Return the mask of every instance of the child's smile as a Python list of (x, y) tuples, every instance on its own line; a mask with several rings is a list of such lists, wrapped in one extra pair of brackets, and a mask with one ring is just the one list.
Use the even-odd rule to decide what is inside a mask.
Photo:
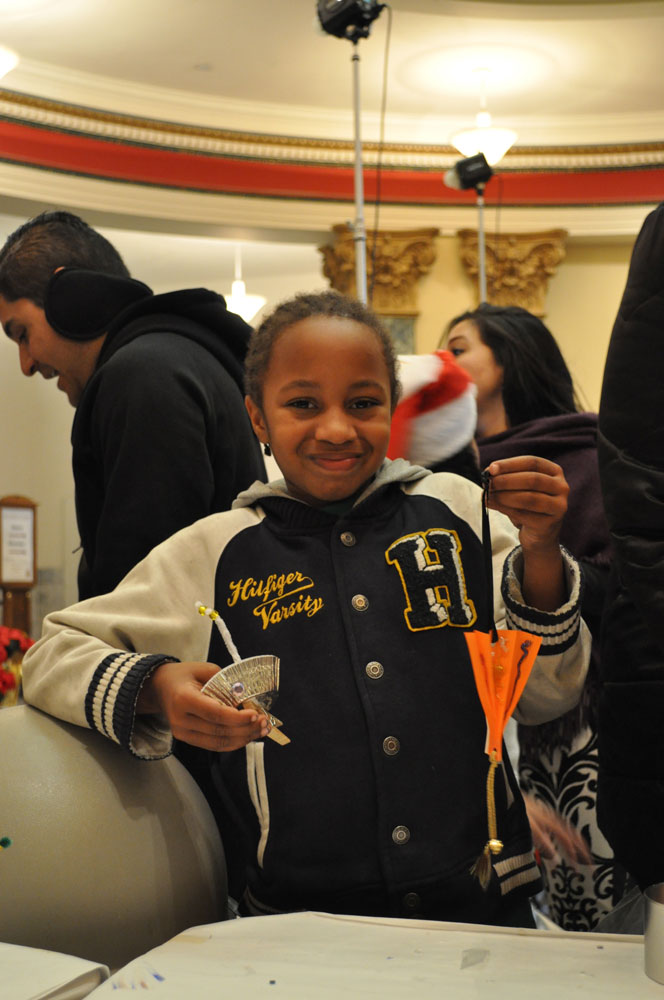
[(249, 399), (247, 403), (254, 428), (261, 441), (269, 441), (275, 458), (293, 495), (317, 506), (345, 499), (357, 491), (372, 478), (384, 459), (389, 441), (391, 414), (390, 380), (380, 341), (371, 329), (355, 321), (333, 317), (316, 316), (295, 323), (282, 332), (275, 343), (263, 387), (262, 411)]

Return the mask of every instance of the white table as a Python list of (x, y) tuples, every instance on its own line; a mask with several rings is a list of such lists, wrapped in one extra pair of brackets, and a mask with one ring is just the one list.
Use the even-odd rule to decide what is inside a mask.
[(298, 913), (279, 916), (242, 919), (192, 928), (124, 967), (91, 994), (97, 1000), (123, 989), (158, 990), (160, 1000), (213, 1000), (266, 998), (296, 1000), (375, 998), (379, 1000), (447, 1000), (489, 998), (493, 1000), (560, 1000), (590, 998), (664, 999), (664, 988), (647, 978), (643, 970), (643, 937), (523, 930), (438, 922), (364, 918), (314, 913)]

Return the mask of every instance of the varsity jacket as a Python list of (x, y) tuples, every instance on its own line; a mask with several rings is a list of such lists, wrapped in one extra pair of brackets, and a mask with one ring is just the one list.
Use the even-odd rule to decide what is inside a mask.
[[(155, 548), (112, 593), (47, 616), (42, 637), (24, 658), (25, 700), (72, 723), (92, 727), (144, 759), (163, 757), (171, 748), (171, 736), (159, 716), (135, 716), (134, 705), (145, 677), (164, 660), (232, 662), (218, 629), (195, 611), (197, 600), (220, 611), (241, 658), (270, 652), (280, 658), (280, 691), (274, 710), (291, 742), (288, 746), (257, 740), (241, 751), (215, 755), (217, 776), (230, 818), (248, 846), (246, 876), (248, 907), (251, 912), (316, 908), (356, 913), (415, 914), (445, 919), (500, 923), (502, 907), (537, 891), (540, 883), (523, 804), (507, 759), (496, 780), (498, 831), (505, 845), (486, 893), (468, 871), (487, 841), (485, 723), (464, 638), (467, 629), (487, 628), (490, 616), (481, 541), (481, 490), (469, 481), (450, 474), (435, 475), (400, 460), (386, 463), (349, 512), (339, 517), (290, 498), (281, 483), (258, 484), (237, 499), (232, 511), (204, 519)], [(580, 581), (577, 564), (566, 556), (569, 600), (553, 614), (524, 607), (519, 586), (520, 553), (513, 525), (500, 514), (491, 513), (496, 624), (523, 628), (542, 636), (542, 648), (517, 710), (522, 721), (541, 722), (569, 709), (580, 696), (590, 643), (578, 610)]]
[[(264, 463), (243, 402), (243, 364), (251, 329), (241, 318), (227, 311), (222, 296), (201, 288), (155, 295), (142, 283), (83, 272), (66, 272), (68, 297), (58, 304), (58, 318), (76, 317), (81, 284), (86, 289), (92, 280), (106, 311), (115, 313), (103, 328), (107, 334), (94, 371), (81, 396), (72, 427), (72, 454), (77, 520), (83, 550), (78, 579), (80, 599), (107, 592), (158, 543), (199, 518), (229, 508), (239, 492), (265, 476)], [(125, 289), (143, 296), (123, 307)]]

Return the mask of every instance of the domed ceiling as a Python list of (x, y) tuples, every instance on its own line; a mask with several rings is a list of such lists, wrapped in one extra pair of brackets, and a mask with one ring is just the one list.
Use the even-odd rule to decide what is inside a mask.
[[(555, 208), (571, 231), (636, 232), (645, 205), (660, 201), (664, 192), (664, 118), (660, 88), (664, 2), (485, 2), (473, 0), (391, 0), (370, 25), (369, 36), (355, 45), (322, 30), (314, 0), (59, 0), (0, 0), (2, 43), (21, 58), (0, 84), (0, 185), (16, 211), (60, 202), (124, 220), (166, 220), (190, 233), (257, 233), (267, 238), (288, 229), (292, 236), (321, 233), (350, 214), (353, 200), (354, 124), (353, 56), (357, 56), (361, 131), (366, 198), (384, 204), (383, 224), (399, 224), (407, 207), (410, 221), (453, 227), (472, 206), (474, 192), (456, 192), (442, 183), (442, 175), (461, 155), (450, 145), (453, 132), (470, 125), (483, 102), (497, 125), (515, 129), (519, 138), (499, 166), (500, 182), (487, 186), (487, 203), (531, 211), (527, 223), (546, 222), (547, 208)], [(605, 208), (601, 223), (586, 210)]]

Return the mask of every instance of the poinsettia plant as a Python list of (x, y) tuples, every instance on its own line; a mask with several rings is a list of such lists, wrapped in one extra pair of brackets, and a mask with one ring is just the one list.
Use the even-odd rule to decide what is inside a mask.
[(18, 698), (18, 690), (20, 685), (21, 663), (24, 653), (35, 642), (24, 631), (6, 626), (0, 624), (0, 705), (7, 703), (14, 704)]

